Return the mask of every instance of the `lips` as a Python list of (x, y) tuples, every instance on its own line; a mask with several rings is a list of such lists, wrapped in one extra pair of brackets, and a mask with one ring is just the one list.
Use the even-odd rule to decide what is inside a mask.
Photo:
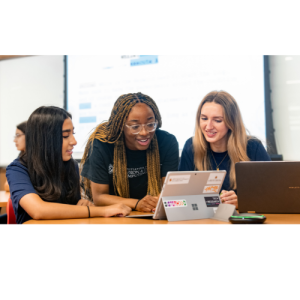
[(73, 151), (73, 147), (72, 149), (65, 151), (70, 155), (72, 155)]
[(149, 138), (145, 139), (137, 139), (137, 141), (140, 145), (145, 146), (147, 146), (149, 144), (150, 140)]
[(216, 132), (206, 131), (206, 135), (210, 138), (212, 138), (218, 133)]

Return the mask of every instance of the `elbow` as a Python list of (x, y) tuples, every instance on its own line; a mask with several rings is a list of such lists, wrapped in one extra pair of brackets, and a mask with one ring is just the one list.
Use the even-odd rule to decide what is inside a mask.
[(93, 198), (93, 201), (96, 206), (104, 206), (105, 204), (105, 202), (102, 196), (104, 195), (100, 195), (97, 197)]
[(42, 210), (40, 209), (36, 209), (30, 213), (31, 218), (35, 220), (40, 220), (44, 219), (44, 215)]

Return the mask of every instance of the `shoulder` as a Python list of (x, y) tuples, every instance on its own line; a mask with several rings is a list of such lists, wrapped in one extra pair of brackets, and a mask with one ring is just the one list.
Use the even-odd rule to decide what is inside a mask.
[(166, 131), (159, 129), (157, 129), (156, 132), (157, 139), (159, 144), (163, 142), (165, 143), (169, 143), (173, 141), (174, 142), (178, 143), (176, 137), (172, 134)]
[(16, 159), (11, 163), (10, 163), (6, 169), (6, 172), (21, 170), (22, 170), (28, 173), (28, 171), (27, 167), (22, 164), (19, 159), (18, 157), (17, 159)]
[(185, 143), (183, 149), (183, 153), (192, 153), (194, 152), (193, 148), (194, 150), (193, 145), (193, 137), (189, 138)]
[(256, 151), (258, 148), (263, 147), (262, 142), (258, 139), (255, 137), (248, 137), (247, 148), (247, 153), (250, 152)]
[(114, 148), (114, 144), (106, 143), (108, 142), (103, 142), (97, 139), (95, 139), (92, 144), (92, 147), (90, 148), (97, 149), (106, 150), (110, 150)]
[(106, 143), (107, 142), (102, 142), (97, 139), (95, 139), (92, 144), (90, 150), (89, 155), (91, 159), (96, 158), (102, 155), (109, 155), (113, 153), (114, 149), (114, 144)]
[(254, 137), (249, 137), (249, 139), (247, 145), (247, 154), (250, 159), (256, 161), (261, 161), (259, 160), (265, 161), (269, 161), (270, 159), (270, 158), (265, 148), (260, 140)]
[(184, 147), (191, 148), (193, 148), (193, 137), (192, 137), (188, 139), (185, 143)]

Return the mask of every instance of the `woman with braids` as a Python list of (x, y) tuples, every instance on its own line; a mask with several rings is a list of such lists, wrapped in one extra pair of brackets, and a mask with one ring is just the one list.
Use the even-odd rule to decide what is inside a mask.
[(175, 137), (167, 132), (159, 129), (162, 125), (161, 117), (157, 106), (153, 99), (141, 93), (121, 95), (115, 103), (108, 122), (102, 123), (97, 127), (90, 137), (84, 152), (82, 174), (85, 190), (90, 192), (90, 197), (96, 205), (104, 206), (119, 203), (125, 204), (133, 209), (144, 212), (154, 211), (167, 171), (177, 171), (179, 158), (178, 143)]
[(42, 106), (34, 111), (29, 118), (27, 123), (26, 142), (26, 151), (18, 158), (11, 163), (7, 168), (6, 175), (9, 183), (12, 202), (18, 225), (32, 219), (55, 219), (82, 218), (102, 216), (108, 217), (115, 215), (126, 215), (132, 210), (123, 204), (113, 205), (109, 207), (96, 207), (88, 200), (80, 199), (80, 192), (78, 164), (72, 158), (72, 152), (73, 148), (77, 143), (74, 136), (74, 129), (70, 114), (61, 108), (49, 106), (49, 107)]
[(238, 207), (238, 198), (236, 192), (237, 187), (235, 169), (235, 163), (243, 161), (270, 161), (270, 158), (262, 144), (259, 140), (251, 136), (247, 136), (246, 131), (239, 108), (234, 98), (226, 92), (222, 91), (213, 91), (205, 96), (199, 105), (196, 117), (195, 136), (187, 140), (183, 150), (179, 167), (179, 171), (200, 170), (225, 170), (227, 171), (222, 188), (221, 196), (220, 197), (223, 203), (232, 204)]

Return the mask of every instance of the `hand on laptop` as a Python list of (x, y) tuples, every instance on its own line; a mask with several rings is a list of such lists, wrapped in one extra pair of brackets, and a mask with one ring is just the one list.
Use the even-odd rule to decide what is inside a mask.
[(236, 206), (237, 209), (238, 207), (238, 198), (236, 194), (233, 190), (230, 191), (222, 190), (220, 196), (220, 200), (221, 198), (222, 203), (227, 204), (231, 204)]
[(157, 203), (159, 199), (159, 197), (155, 197), (150, 195), (148, 195), (139, 201), (139, 202), (136, 208), (137, 211), (146, 212), (153, 212), (153, 211), (156, 207)]

